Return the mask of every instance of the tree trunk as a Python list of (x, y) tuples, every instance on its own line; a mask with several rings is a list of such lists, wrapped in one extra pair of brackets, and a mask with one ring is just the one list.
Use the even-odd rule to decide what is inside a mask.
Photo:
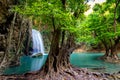
[(108, 44), (104, 41), (101, 42), (105, 45), (104, 46), (106, 51), (104, 56), (101, 57), (101, 59), (105, 60), (105, 61), (114, 63), (119, 62), (119, 58), (117, 52), (117, 48), (119, 41), (120, 37), (117, 37), (116, 39), (112, 41), (111, 39), (109, 44)]
[(111, 53), (110, 57), (115, 60), (116, 60), (120, 59), (118, 57), (117, 50), (117, 46), (113, 46), (112, 48), (111, 46)]
[(60, 34), (60, 29), (57, 29), (56, 31), (55, 29), (52, 40), (49, 54), (45, 67), (44, 66), (45, 72), (49, 73), (47, 72), (50, 72), (53, 68), (53, 71), (57, 71), (57, 67), (59, 67), (55, 64), (57, 64), (57, 58), (59, 57), (57, 57), (59, 53), (59, 48)]
[[(69, 60), (70, 55), (73, 51), (75, 49), (81, 46), (75, 46), (74, 41), (74, 39), (72, 35), (69, 35), (67, 38), (66, 42), (63, 42), (65, 43), (61, 46), (63, 47), (60, 47), (58, 46), (62, 44), (58, 44), (60, 43), (61, 31), (60, 29), (56, 29), (54, 32), (54, 34), (52, 38), (51, 46), (47, 61), (46, 63), (41, 70), (35, 73), (31, 72), (33, 73), (29, 73), (25, 74), (26, 78), (29, 80), (29, 79), (33, 80), (37, 79), (42, 80), (89, 80), (87, 79), (92, 80), (100, 80), (96, 78), (95, 77), (91, 72), (90, 74), (87, 70), (78, 68), (72, 67)], [(39, 75), (41, 76), (36, 76)], [(90, 75), (87, 75), (88, 74)], [(30, 77), (31, 76), (33, 77)]]
[(118, 36), (114, 41), (114, 43), (111, 47), (111, 53), (110, 57), (116, 60), (120, 60), (119, 59), (117, 52), (117, 48), (119, 43), (120, 37)]
[[(119, 35), (117, 39), (117, 36), (114, 37), (115, 41), (114, 39), (114, 44), (112, 44), (110, 50), (111, 48), (111, 53), (110, 57), (113, 59), (118, 60), (119, 59), (117, 53), (117, 46), (119, 42)], [(116, 0), (115, 4), (114, 15), (114, 25), (113, 23), (114, 30), (115, 34), (116, 32), (116, 24), (117, 24), (116, 20), (116, 16), (118, 5), (119, 7), (120, 0)], [(112, 42), (111, 41), (111, 43), (112, 43)]]
[[(5, 48), (1, 50), (5, 53), (1, 56), (3, 56), (2, 59), (2, 61), (0, 61), (0, 69), (1, 71), (3, 67), (7, 67), (5, 66), (6, 64), (7, 61), (8, 63), (8, 57), (7, 59), (8, 53), (6, 53), (10, 50), (7, 48), (10, 48), (10, 45), (9, 45), (11, 41), (12, 35), (13, 30), (14, 22), (13, 23), (13, 25), (11, 25), (12, 20), (13, 20), (13, 17), (14, 15), (10, 13), (8, 9), (11, 7), (9, 6), (14, 4), (12, 0), (9, 1), (5, 0), (0, 0), (0, 34), (4, 35), (6, 37), (4, 38), (5, 44), (1, 45), (0, 46), (1, 47)], [(12, 26), (11, 29), (10, 26)], [(9, 39), (10, 41), (8, 41)], [(9, 33), (10, 32), (12, 33)], [(4, 45), (6, 46), (3, 46)]]
[(28, 22), (29, 26), (27, 27), (26, 36), (26, 40), (24, 42), (24, 46), (25, 46), (24, 50), (24, 54), (27, 55), (31, 55), (30, 51), (32, 51), (32, 44), (31, 46), (32, 42), (32, 25), (33, 27), (32, 21), (33, 20), (29, 19), (29, 24)]
[[(26, 31), (26, 30), (29, 25), (28, 26), (28, 21), (27, 19), (23, 20), (23, 23), (21, 17), (19, 14), (10, 12), (9, 9), (12, 5), (16, 5), (14, 3), (15, 0), (0, 0), (0, 10), (1, 8), (0, 13), (0, 34), (4, 35), (5, 37), (5, 46), (3, 50), (4, 54), (2, 55), (2, 60), (1, 58), (0, 56), (0, 61), (1, 60), (0, 62), (0, 70), (2, 70), (6, 68), (7, 67), (15, 65), (19, 63), (19, 59), (22, 53), (23, 43), (25, 39)], [(0, 47), (3, 47), (3, 45), (0, 45)], [(0, 42), (1, 44), (1, 40)]]
[(110, 55), (109, 46), (106, 42), (105, 40), (101, 40), (105, 48), (105, 54), (100, 58), (105, 59)]

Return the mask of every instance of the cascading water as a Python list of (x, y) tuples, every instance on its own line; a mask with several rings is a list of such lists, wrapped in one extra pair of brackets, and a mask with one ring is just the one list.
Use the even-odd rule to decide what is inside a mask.
[[(47, 59), (48, 54), (45, 54), (44, 50), (44, 46), (42, 38), (42, 36), (39, 31), (38, 31), (34, 29), (32, 29), (32, 51), (30, 51), (31, 55), (32, 56), (21, 56), (20, 59), (20, 64), (22, 65), (18, 66), (12, 67), (6, 69), (6, 70), (2, 73), (6, 75), (17, 74), (22, 74), (26, 73), (30, 71), (35, 71), (40, 70), (46, 61)], [(41, 55), (42, 53), (43, 56), (39, 56), (39, 53)], [(37, 56), (39, 57), (36, 57)]]
[(42, 36), (39, 31), (38, 31), (34, 29), (32, 29), (32, 39), (33, 45), (32, 49), (33, 48), (31, 57), (32, 56), (33, 56), (40, 53), (40, 54), (44, 55), (45, 54), (44, 50), (44, 46), (42, 38)]

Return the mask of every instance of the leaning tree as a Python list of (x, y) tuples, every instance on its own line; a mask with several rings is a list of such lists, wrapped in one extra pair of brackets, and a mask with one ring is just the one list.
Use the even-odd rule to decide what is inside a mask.
[[(93, 8), (93, 13), (89, 15), (85, 21), (84, 21), (82, 25), (83, 27), (81, 29), (85, 28), (87, 31), (91, 33), (90, 35), (95, 39), (91, 39), (89, 40), (93, 40), (91, 44), (93, 43), (94, 44), (100, 43), (104, 46), (105, 50), (105, 54), (102, 58), (106, 60), (112, 62), (110, 61), (114, 62), (118, 62), (119, 60), (117, 53), (117, 50), (120, 38), (120, 27), (119, 29), (120, 23), (119, 24), (120, 17), (119, 13), (120, 4), (120, 0), (116, 0), (110, 1), (109, 0), (104, 3), (102, 4), (96, 4)], [(84, 35), (87, 32), (83, 32)]]
[(25, 41), (27, 33), (31, 24), (29, 19), (22, 18), (24, 17), (22, 16), (15, 12), (15, 13), (11, 11), (11, 8), (16, 5), (19, 4), (19, 1), (13, 0), (0, 0), (0, 74), (2, 74), (2, 71), (7, 67), (11, 66), (15, 65), (14, 66), (19, 64), (19, 59), (21, 55), (22, 53), (23, 55), (23, 51), (22, 50), (24, 46), (23, 47), (23, 42)]

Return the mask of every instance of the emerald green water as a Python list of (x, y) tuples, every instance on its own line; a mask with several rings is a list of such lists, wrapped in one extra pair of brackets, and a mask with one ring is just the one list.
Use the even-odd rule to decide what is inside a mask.
[[(91, 70), (102, 72), (113, 73), (120, 71), (120, 64), (115, 64), (103, 62), (103, 61), (97, 59), (101, 56), (105, 54), (101, 53), (73, 53), (75, 54), (71, 54), (70, 59), (71, 64), (78, 67), (83, 68), (87, 68)], [(32, 71), (36, 71), (40, 69), (41, 69), (41, 68), (44, 64), (46, 60), (48, 55), (44, 55), (42, 56), (33, 58), (29, 56), (22, 56), (20, 59), (20, 64), (21, 62), (20, 66), (7, 68), (4, 72), (4, 74), (8, 75), (13, 74), (22, 74)]]
[(20, 64), (21, 62), (20, 66), (7, 68), (4, 72), (4, 74), (8, 75), (15, 74), (22, 74), (32, 71), (36, 71), (40, 69), (41, 69), (41, 68), (45, 62), (47, 58), (48, 55), (42, 55), (44, 56), (35, 57), (35, 58), (28, 56), (22, 56), (20, 59)]
[[(120, 63), (118, 64), (116, 64), (108, 63), (98, 59), (100, 57), (104, 55), (103, 53), (75, 53), (71, 55), (70, 60), (71, 64), (75, 66), (83, 68), (87, 68), (93, 71), (101, 72), (108, 73), (115, 73), (119, 71), (120, 71)], [(120, 55), (119, 56), (120, 58)]]

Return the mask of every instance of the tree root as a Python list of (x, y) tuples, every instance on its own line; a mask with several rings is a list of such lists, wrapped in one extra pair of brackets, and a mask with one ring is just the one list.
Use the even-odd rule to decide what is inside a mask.
[(52, 70), (46, 74), (43, 73), (45, 72), (39, 71), (41, 72), (32, 73), (28, 73), (24, 75), (16, 76), (4, 76), (0, 77), (1, 80), (2, 80), (6, 79), (3, 77), (7, 77), (7, 79), (5, 80), (11, 80), (9, 79), (14, 80), (108, 80), (104, 78), (106, 77), (102, 76), (99, 72), (99, 74), (90, 72), (86, 69), (73, 68), (69, 68), (69, 69), (60, 70), (56, 72), (53, 70)]
[(120, 63), (120, 59), (118, 58), (113, 57), (109, 56), (103, 56), (98, 59), (102, 60), (106, 62), (113, 63)]

